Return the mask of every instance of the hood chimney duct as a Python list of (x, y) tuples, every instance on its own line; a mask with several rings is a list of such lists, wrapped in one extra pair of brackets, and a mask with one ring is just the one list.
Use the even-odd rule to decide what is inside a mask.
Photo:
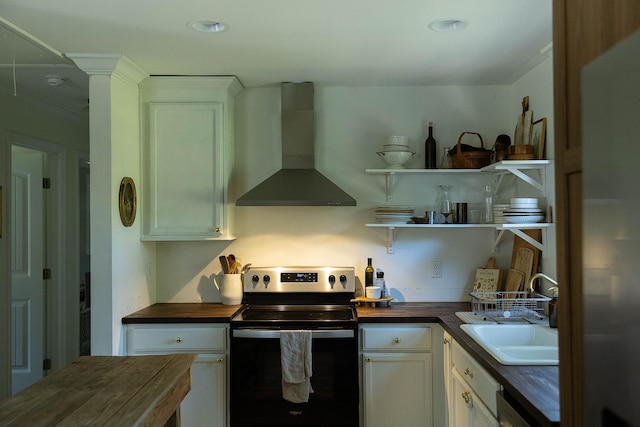
[(282, 169), (236, 200), (236, 206), (356, 206), (356, 200), (315, 169), (315, 131), (314, 90), (312, 82), (281, 84)]

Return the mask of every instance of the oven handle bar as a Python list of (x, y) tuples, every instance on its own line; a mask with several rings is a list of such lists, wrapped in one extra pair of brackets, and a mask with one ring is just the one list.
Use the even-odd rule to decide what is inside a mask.
[[(232, 336), (235, 338), (248, 338), (271, 339), (280, 339), (280, 330), (241, 329), (232, 329)], [(311, 332), (312, 336), (312, 339), (321, 338), (323, 339), (328, 338), (353, 338), (355, 335), (355, 331), (351, 329), (340, 329), (338, 330), (294, 330), (292, 331)]]

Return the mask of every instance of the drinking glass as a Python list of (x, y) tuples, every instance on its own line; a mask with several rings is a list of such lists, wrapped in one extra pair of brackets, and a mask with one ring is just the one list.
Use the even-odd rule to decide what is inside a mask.
[(436, 210), (440, 213), (445, 217), (445, 223), (449, 222), (448, 221), (448, 217), (452, 214), (452, 204), (450, 194), (451, 185), (438, 185), (438, 194), (436, 200)]

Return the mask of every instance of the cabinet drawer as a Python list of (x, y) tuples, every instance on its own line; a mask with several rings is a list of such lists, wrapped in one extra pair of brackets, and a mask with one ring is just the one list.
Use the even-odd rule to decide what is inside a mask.
[(160, 324), (153, 325), (127, 325), (127, 354), (143, 352), (187, 352), (222, 351), (226, 350), (227, 335), (225, 327), (219, 327), (208, 325), (182, 324), (178, 325)]
[(500, 391), (500, 384), (483, 368), (455, 341), (452, 341), (452, 352), (451, 357), (454, 368), (473, 390), (495, 416), (497, 414), (496, 401), (496, 391)]
[(431, 351), (431, 338), (432, 332), (430, 327), (384, 327), (362, 327), (362, 349), (367, 350), (400, 351)]

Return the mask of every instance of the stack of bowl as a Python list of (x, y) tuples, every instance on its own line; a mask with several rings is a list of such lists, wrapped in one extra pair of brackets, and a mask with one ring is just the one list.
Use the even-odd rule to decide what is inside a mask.
[(385, 139), (385, 143), (383, 147), (383, 151), (377, 153), (387, 164), (389, 168), (404, 168), (403, 166), (409, 159), (415, 155), (415, 152), (412, 152), (409, 147), (409, 138), (405, 136), (397, 136), (387, 136)]
[(512, 198), (509, 209), (504, 211), (505, 222), (518, 224), (533, 223), (541, 222), (544, 218), (544, 211), (538, 207), (538, 199), (534, 198)]
[(398, 224), (402, 223), (406, 224), (411, 220), (414, 212), (414, 208), (409, 206), (388, 206), (384, 207), (379, 207), (375, 209), (375, 217), (377, 222), (390, 224), (394, 223)]

